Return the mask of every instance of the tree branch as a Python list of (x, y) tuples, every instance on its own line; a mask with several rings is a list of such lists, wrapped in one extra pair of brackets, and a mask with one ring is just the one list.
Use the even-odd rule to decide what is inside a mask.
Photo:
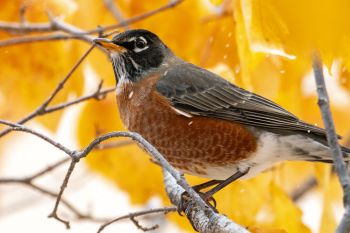
[(143, 20), (159, 13), (170, 9), (175, 7), (184, 1), (185, 0), (173, 0), (175, 1), (170, 0), (168, 3), (158, 8), (153, 10), (139, 15), (128, 19), (117, 24), (110, 25), (106, 26), (99, 27), (95, 29), (89, 30), (85, 33), (88, 34), (93, 34), (111, 30), (114, 30), (121, 27), (125, 27), (127, 25)]
[(58, 216), (57, 212), (59, 204), (61, 201), (63, 193), (68, 184), (69, 178), (70, 178), (73, 171), (77, 162), (79, 162), (79, 159), (74, 158), (70, 160), (72, 161), (71, 162), (60, 189), (59, 193), (58, 193), (54, 207), (54, 208), (50, 214), (48, 216), (49, 218), (53, 218), (61, 222), (65, 225), (67, 229), (70, 229), (70, 224), (68, 220), (65, 220)]
[(318, 104), (320, 108), (322, 116), (323, 121), (326, 129), (327, 135), (327, 139), (330, 149), (330, 151), (334, 159), (335, 170), (338, 176), (341, 185), (343, 190), (343, 198), (345, 211), (341, 221), (339, 225), (336, 230), (337, 233), (346, 233), (350, 232), (350, 181), (349, 177), (347, 173), (342, 151), (338, 143), (338, 139), (329, 105), (329, 100), (324, 79), (322, 62), (318, 54), (314, 54), (313, 59), (313, 67), (318, 97)]
[(52, 27), (51, 23), (28, 23), (24, 24), (22, 23), (8, 22), (0, 21), (0, 30), (3, 31), (10, 33), (17, 34), (29, 33), (38, 32), (50, 32), (55, 31), (57, 30)]
[(67, 107), (83, 102), (87, 100), (94, 99), (99, 100), (103, 99), (106, 95), (115, 91), (115, 88), (113, 87), (102, 90), (100, 90), (100, 88), (95, 92), (91, 94), (84, 96), (81, 97), (74, 100), (70, 101), (50, 107), (47, 107), (45, 110), (45, 114), (51, 113), (56, 111), (61, 110)]
[(47, 12), (49, 19), (49, 23), (22, 23), (4, 22), (0, 21), (0, 30), (5, 31), (11, 33), (20, 33), (47, 32), (61, 31), (68, 34), (59, 33), (44, 35), (35, 35), (22, 37), (18, 37), (2, 40), (0, 42), (0, 46), (6, 46), (16, 44), (34, 42), (56, 40), (75, 39), (79, 39), (86, 42), (93, 43), (93, 37), (86, 35), (84, 31), (76, 27), (59, 20), (59, 19), (54, 17), (50, 12)]
[(118, 29), (116, 28), (124, 27), (130, 24), (138, 22), (157, 14), (175, 7), (185, 0), (170, 0), (168, 3), (158, 8), (153, 10), (136, 16), (120, 22), (120, 23), (97, 28), (86, 31), (84, 31), (78, 28), (60, 21), (56, 19), (49, 14), (50, 22), (46, 23), (17, 23), (0, 21), (0, 31), (5, 31), (11, 33), (18, 34), (40, 32), (38, 33), (47, 32), (62, 31), (67, 33), (71, 35), (80, 36), (84, 40), (88, 41), (92, 43), (93, 38), (88, 36), (88, 34), (102, 33), (106, 31), (113, 30)]
[(70, 155), (74, 153), (75, 152), (71, 150), (63, 145), (48, 137), (42, 134), (41, 133), (24, 126), (17, 123), (13, 123), (8, 121), (2, 120), (0, 120), (0, 124), (6, 125), (9, 126), (8, 131), (19, 131), (31, 134), (36, 136), (47, 142), (65, 153), (68, 155)]
[[(106, 7), (111, 13), (118, 22), (125, 22), (125, 20), (120, 10), (113, 0), (104, 0), (104, 3)], [(129, 24), (125, 24), (124, 26), (125, 30), (126, 30), (130, 29), (128, 25)]]
[[(162, 207), (164, 208), (160, 208), (154, 209), (146, 210), (130, 213), (126, 215), (121, 216), (110, 221), (100, 226), (97, 232), (98, 233), (102, 232), (106, 227), (112, 224), (121, 220), (127, 219), (131, 219), (135, 220), (136, 217), (147, 215), (151, 214), (160, 213), (166, 214), (170, 212), (176, 211), (178, 209), (175, 207)], [(135, 225), (139, 228), (137, 224), (139, 224), (133, 221)], [(152, 230), (154, 230), (153, 228)]]
[(94, 148), (97, 150), (113, 149), (118, 147), (123, 146), (135, 144), (136, 143), (132, 140), (124, 140), (122, 141), (118, 141), (109, 143), (101, 144), (98, 145)]
[(80, 36), (75, 35), (71, 35), (60, 33), (55, 33), (57, 34), (39, 35), (41, 36), (33, 35), (25, 36), (13, 38), (2, 40), (0, 40), (0, 47), (12, 45), (15, 45), (29, 43), (47, 41), (55, 41), (62, 40), (75, 39), (79, 39), (87, 42), (91, 42), (87, 40), (86, 40)]
[[(170, 193), (176, 192), (175, 198), (178, 198), (171, 201), (175, 204), (180, 205), (179, 199), (184, 191), (186, 191), (192, 199), (186, 209), (186, 214), (187, 216), (197, 229), (202, 230), (206, 228), (214, 230), (221, 229), (220, 227), (224, 227), (222, 232), (248, 232), (243, 228), (234, 223), (229, 221), (226, 217), (215, 213), (189, 185), (180, 173), (174, 168), (168, 162), (159, 152), (155, 147), (148, 142), (139, 134), (132, 132), (123, 132), (121, 131), (113, 132), (100, 136), (95, 139), (86, 147), (82, 151), (71, 150), (36, 131), (15, 123), (11, 123), (7, 121), (0, 120), (0, 124), (11, 126), (10, 130), (28, 132), (44, 140), (64, 152), (71, 157), (71, 163), (63, 181), (53, 210), (49, 217), (52, 217), (65, 224), (66, 227), (69, 228), (69, 222), (60, 218), (57, 213), (59, 204), (69, 181), (71, 175), (77, 162), (88, 155), (94, 147), (106, 140), (117, 137), (127, 137), (132, 139), (139, 143), (164, 170), (166, 188), (175, 191), (167, 191)], [(242, 231), (230, 231), (233, 229), (238, 229)], [(199, 222), (199, 219), (203, 219), (204, 221)], [(202, 231), (206, 233), (210, 231)], [(206, 222), (207, 219), (210, 222)]]
[[(223, 215), (215, 213), (211, 208), (201, 208), (201, 206), (197, 204), (195, 199), (189, 201), (186, 205), (185, 213), (187, 217), (190, 221), (193, 227), (198, 231), (202, 233), (247, 233), (250, 232), (243, 227), (233, 222)], [(181, 205), (181, 198), (184, 191), (183, 187), (179, 185), (179, 182), (165, 169), (163, 169), (164, 178), (164, 182), (167, 194), (173, 204), (177, 206)]]

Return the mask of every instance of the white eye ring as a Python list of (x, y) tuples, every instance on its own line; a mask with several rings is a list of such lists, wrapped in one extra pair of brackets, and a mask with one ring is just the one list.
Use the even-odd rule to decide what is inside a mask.
[(147, 46), (146, 45), (146, 44), (144, 40), (138, 39), (135, 41), (135, 47), (142, 49)]
[(135, 42), (135, 48), (132, 50), (137, 53), (147, 49), (149, 46), (147, 44), (147, 40), (143, 37), (141, 37), (143, 36), (139, 37), (134, 40)]

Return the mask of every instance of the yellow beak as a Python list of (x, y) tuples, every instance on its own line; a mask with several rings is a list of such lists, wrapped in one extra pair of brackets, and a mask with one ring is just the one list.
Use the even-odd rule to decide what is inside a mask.
[(95, 40), (94, 38), (94, 43), (101, 46), (111, 52), (123, 52), (127, 50), (125, 48), (114, 43), (110, 40), (105, 38), (96, 38)]

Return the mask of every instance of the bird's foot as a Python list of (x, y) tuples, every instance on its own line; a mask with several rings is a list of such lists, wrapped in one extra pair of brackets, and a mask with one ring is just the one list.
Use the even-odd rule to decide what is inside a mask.
[[(212, 196), (202, 192), (195, 190), (206, 204), (209, 208), (211, 208), (215, 213), (219, 213), (218, 212), (216, 208), (217, 203), (215, 199)], [(185, 212), (185, 211), (191, 199), (190, 195), (186, 191), (182, 193), (180, 203), (178, 207), (178, 212), (181, 216), (182, 214), (180, 213)]]

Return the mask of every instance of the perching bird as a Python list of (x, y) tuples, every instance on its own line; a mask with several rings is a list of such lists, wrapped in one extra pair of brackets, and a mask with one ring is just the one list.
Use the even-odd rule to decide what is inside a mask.
[[(238, 178), (247, 178), (252, 177), (279, 162), (287, 160), (326, 162), (333, 162), (327, 142), (325, 130), (316, 126), (304, 122), (289, 112), (268, 99), (238, 87), (215, 74), (178, 58), (155, 34), (146, 30), (130, 30), (116, 35), (112, 40), (99, 38), (94, 41), (109, 51), (117, 83), (116, 93), (119, 110), (122, 121), (129, 130), (140, 134), (160, 151), (171, 164), (183, 172), (198, 176), (210, 178), (215, 180), (194, 187), (198, 190), (217, 184), (214, 188), (205, 193), (204, 197), (208, 200), (216, 192)], [(348, 161), (350, 149), (342, 147), (344, 156)]]

